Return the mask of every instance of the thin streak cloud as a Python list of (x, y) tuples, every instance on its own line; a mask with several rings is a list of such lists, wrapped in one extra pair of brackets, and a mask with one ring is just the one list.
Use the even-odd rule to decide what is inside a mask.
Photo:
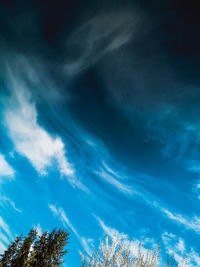
[[(4, 156), (1, 153), (0, 156), (0, 178), (3, 177), (13, 178), (15, 174), (15, 171), (14, 170), (9, 164), (6, 160)], [(1, 182), (1, 178), (0, 180)]]

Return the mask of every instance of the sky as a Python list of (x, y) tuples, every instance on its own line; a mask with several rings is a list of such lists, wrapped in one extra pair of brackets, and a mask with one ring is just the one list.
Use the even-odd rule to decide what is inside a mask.
[(62, 227), (70, 232), (70, 240), (64, 266), (72, 267), (80, 266), (82, 251), (89, 257), (102, 239), (107, 235), (111, 236), (115, 235), (130, 242), (132, 254), (137, 253), (137, 246), (142, 239), (143, 252), (150, 248), (156, 248), (159, 242), (162, 251), (161, 261), (173, 254), (176, 261), (180, 262), (185, 256), (188, 260), (188, 266), (200, 266), (199, 242), (200, 228), (200, 118), (200, 71), (199, 67), (200, 49), (198, 1), (172, 0), (159, 1), (137, 0), (83, 0), (29, 0), (2, 0), (0, 4), (0, 178), (0, 251), (2, 252), (17, 235), (25, 234), (33, 227), (37, 227), (41, 231), (50, 230), (56, 227)]

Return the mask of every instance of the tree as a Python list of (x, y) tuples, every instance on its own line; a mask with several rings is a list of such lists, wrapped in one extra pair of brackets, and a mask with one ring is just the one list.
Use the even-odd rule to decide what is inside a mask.
[(38, 236), (37, 229), (31, 229), (29, 233), (26, 237), (18, 237), (15, 241), (10, 244), (8, 248), (0, 258), (0, 266), (3, 267), (41, 267), (61, 266), (64, 261), (62, 259), (67, 252), (64, 248), (68, 242), (69, 233), (61, 229), (53, 229), (49, 234), (47, 230)]
[(1, 256), (0, 265), (0, 266), (4, 267), (11, 266), (11, 263), (15, 255), (17, 248), (18, 247), (21, 240), (21, 236), (19, 237), (17, 237), (15, 241), (11, 242), (9, 246), (8, 247), (8, 248), (4, 253), (3, 255), (0, 255)]
[[(162, 266), (159, 263), (159, 255), (160, 249), (158, 245), (157, 250), (150, 250), (142, 252), (142, 247), (139, 243), (137, 255), (132, 255), (130, 247), (130, 243), (119, 240), (118, 241), (116, 237), (112, 237), (111, 243), (109, 243), (109, 239), (107, 235), (104, 242), (100, 242), (100, 248), (86, 261), (86, 256), (82, 253), (82, 267), (155, 267)], [(186, 267), (186, 258), (180, 263), (178, 264), (174, 261), (170, 259), (167, 262), (165, 266), (168, 267)]]
[(68, 233), (60, 229), (58, 230), (54, 229), (51, 233), (44, 232), (41, 236), (38, 241), (36, 241), (33, 247), (33, 250), (31, 260), (32, 263), (31, 266), (36, 267), (40, 267), (46, 266), (44, 267), (56, 266), (60, 266), (63, 262), (62, 258), (66, 253), (68, 251), (63, 251), (63, 249), (67, 243), (68, 239)]
[(11, 265), (12, 267), (16, 267), (19, 266), (24, 267), (28, 266), (30, 251), (32, 245), (37, 236), (37, 230), (35, 229), (31, 229), (27, 237), (25, 237), (22, 239), (20, 241), (16, 249), (15, 254), (12, 260), (11, 261)]
[(100, 247), (98, 251), (97, 249), (90, 259), (88, 264), (87, 265), (86, 258), (83, 254), (82, 257), (82, 267), (125, 267), (134, 266), (133, 264), (135, 263), (135, 259), (131, 254), (129, 247), (129, 245), (124, 243), (120, 240), (116, 240), (118, 239), (116, 237), (112, 237), (111, 244), (109, 243), (109, 239), (107, 235), (105, 239), (105, 244), (102, 242), (100, 243)]

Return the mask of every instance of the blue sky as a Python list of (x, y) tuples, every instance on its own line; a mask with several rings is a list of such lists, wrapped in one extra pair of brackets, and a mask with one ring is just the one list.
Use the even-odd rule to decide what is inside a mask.
[[(65, 266), (80, 266), (80, 254), (83, 250), (89, 257), (105, 235), (114, 235), (130, 241), (132, 254), (136, 253), (139, 242), (143, 239), (143, 249), (154, 248), (160, 243), (163, 259), (172, 254), (179, 263), (185, 255), (188, 259), (188, 266), (200, 266), (199, 243), (200, 226), (199, 203), (200, 196), (199, 133), (199, 78), (197, 66), (198, 53), (197, 46), (199, 41), (196, 33), (198, 22), (192, 0), (191, 5), (187, 7), (184, 0), (180, 6), (178, 1), (168, 1), (161, 7), (156, 0), (150, 8), (146, 1), (140, 4), (127, 1), (125, 6), (121, 1), (112, 1), (106, 8), (97, 1), (96, 6), (89, 1), (83, 6), (78, 0), (76, 6), (58, 1), (57, 5), (31, 2), (27, 6), (23, 1), (19, 1), (19, 7), (13, 6), (16, 12), (12, 13), (9, 5), (3, 4), (1, 13), (7, 11), (2, 17), (4, 27), (0, 35), (2, 46), (0, 54), (1, 61), (0, 86), (0, 252), (18, 235), (28, 232), (31, 227), (38, 227), (39, 231), (50, 230), (55, 227), (63, 227), (71, 232)], [(192, 25), (190, 30), (183, 27), (189, 23)], [(53, 15), (53, 23), (49, 26), (49, 21)], [(180, 32), (178, 36), (173, 32)]]

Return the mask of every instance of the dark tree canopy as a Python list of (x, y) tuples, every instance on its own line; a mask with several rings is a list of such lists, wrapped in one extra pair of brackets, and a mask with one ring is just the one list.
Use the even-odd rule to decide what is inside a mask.
[(63, 262), (63, 256), (68, 252), (64, 249), (68, 241), (69, 233), (61, 229), (54, 229), (50, 232), (46, 231), (39, 235), (38, 236), (37, 229), (31, 229), (26, 237), (21, 236), (16, 238), (8, 247), (6, 251), (1, 255), (0, 262), (0, 266), (3, 267), (47, 267), (60, 266)]

